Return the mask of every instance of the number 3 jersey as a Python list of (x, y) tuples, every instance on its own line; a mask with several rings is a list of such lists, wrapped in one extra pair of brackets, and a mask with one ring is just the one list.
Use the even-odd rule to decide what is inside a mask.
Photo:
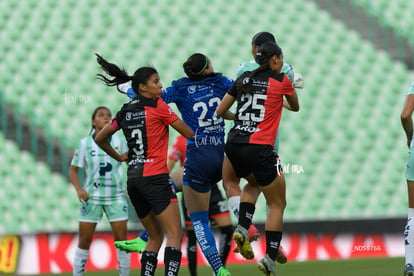
[(169, 132), (169, 125), (179, 118), (176, 114), (161, 98), (155, 99), (148, 98), (138, 95), (130, 102), (124, 105), (110, 124), (117, 130), (122, 129), (127, 141), (129, 150), (128, 155), (128, 178), (143, 177), (166, 173), (169, 173), (167, 166), (167, 159)]
[(283, 95), (291, 95), (294, 90), (291, 80), (283, 73), (278, 74), (269, 69), (265, 71), (257, 73), (254, 77), (250, 92), (245, 94), (238, 94), (237, 86), (249, 80), (249, 76), (251, 72), (245, 72), (240, 76), (229, 90), (228, 93), (237, 99), (237, 104), (236, 119), (233, 126), (230, 131), (228, 137), (228, 142), (235, 143), (263, 144), (273, 146), (275, 141), (282, 112), (283, 106)]
[[(123, 172), (122, 164), (109, 156), (96, 144), (92, 135), (83, 138), (79, 143), (72, 160), (71, 165), (84, 169), (85, 173), (85, 179), (82, 186), (89, 195), (91, 202), (95, 204), (103, 204), (110, 205), (116, 202), (120, 203), (125, 201), (125, 195), (122, 184)], [(111, 137), (110, 143), (117, 152), (121, 154), (128, 151), (124, 138), (117, 135)]]

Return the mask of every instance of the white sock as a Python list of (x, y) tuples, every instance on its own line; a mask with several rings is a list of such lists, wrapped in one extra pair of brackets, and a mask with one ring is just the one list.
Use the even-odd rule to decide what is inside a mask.
[(130, 256), (127, 252), (123, 251), (118, 248), (117, 249), (118, 265), (120, 276), (129, 276), (130, 270)]
[(228, 204), (230, 208), (234, 214), (238, 219), (239, 216), (239, 212), (240, 200), (240, 196), (233, 196), (228, 199)]
[(73, 276), (83, 276), (83, 274), (85, 270), (86, 265), (89, 253), (89, 250), (87, 250), (78, 248), (75, 250), (75, 254), (73, 266)]
[(405, 254), (406, 264), (410, 263), (410, 264), (414, 265), (414, 208), (409, 208), (408, 211), (408, 217), (407, 222), (404, 233), (405, 245)]

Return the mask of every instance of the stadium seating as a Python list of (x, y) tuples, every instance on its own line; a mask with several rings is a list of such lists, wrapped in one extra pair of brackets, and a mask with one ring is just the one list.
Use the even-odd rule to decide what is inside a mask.
[(76, 227), (77, 207), (76, 195), (66, 180), (59, 175), (53, 174), (46, 165), (35, 160), (31, 154), (25, 151), (20, 151), (14, 143), (0, 135), (0, 159), (3, 165), (1, 168), (2, 188), (0, 194), (0, 208), (2, 215), (2, 222), (0, 225), (0, 233), (28, 233), (46, 231), (63, 231), (69, 228), (73, 229)]
[(375, 17), (385, 26), (393, 29), (396, 33), (402, 37), (406, 38), (410, 43), (413, 48), (414, 46), (414, 39), (412, 35), (412, 31), (414, 27), (414, 19), (411, 12), (414, 8), (414, 2), (410, 1), (394, 1), (378, 0), (374, 1), (366, 0), (351, 0), (355, 5), (365, 9), (367, 13)]
[[(30, 117), (37, 127), (47, 129), (48, 134), (72, 150), (81, 138), (89, 134), (91, 113), (97, 105), (106, 105), (115, 113), (126, 99), (113, 88), (105, 86), (94, 78), (100, 71), (93, 53), (99, 53), (109, 60), (126, 68), (131, 75), (138, 66), (151, 64), (158, 68), (164, 87), (183, 74), (181, 64), (192, 52), (205, 52), (211, 59), (215, 69), (233, 78), (240, 61), (251, 59), (250, 39), (258, 31), (267, 30), (275, 33), (278, 42), (283, 48), (285, 60), (305, 77), (305, 89), (298, 91), (302, 107), (299, 113), (284, 112), (281, 125), (280, 155), (286, 168), (288, 206), (286, 210), (286, 220), (328, 219), (403, 216), (406, 212), (406, 188), (404, 182), (404, 171), (407, 152), (399, 118), (406, 90), (414, 75), (402, 64), (394, 61), (384, 52), (378, 51), (375, 46), (361, 39), (357, 32), (348, 29), (310, 1), (293, 0), (282, 3), (270, 2), (265, 5), (253, 5), (246, 0), (210, 1), (208, 5), (178, 0), (172, 5), (165, 0), (145, 1), (83, 0), (27, 0), (25, 1), (0, 1), (0, 23), (2, 27), (0, 91), (8, 104), (21, 114)], [(76, 196), (67, 179), (50, 171), (46, 165), (36, 162), (31, 154), (18, 149), (14, 143), (0, 136), (0, 159), (10, 166), (0, 169), (4, 187), (0, 192), (0, 207), (6, 223), (0, 225), (0, 233), (72, 230), (76, 231)], [(393, 2), (353, 0), (356, 5), (367, 7), (374, 13), (387, 10), (387, 18), (393, 18), (398, 9)], [(265, 205), (262, 197), (258, 202), (256, 220), (262, 222), (265, 217)], [(413, 10), (410, 1), (404, 1), (404, 10)], [(407, 16), (407, 29), (412, 30), (411, 16)], [(386, 22), (395, 26), (397, 21)], [(45, 209), (53, 212), (41, 212)]]

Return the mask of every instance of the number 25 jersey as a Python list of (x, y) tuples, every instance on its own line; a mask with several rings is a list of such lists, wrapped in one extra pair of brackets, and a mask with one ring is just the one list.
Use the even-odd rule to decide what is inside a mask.
[(233, 126), (228, 135), (228, 142), (233, 143), (238, 143), (261, 144), (273, 146), (275, 141), (279, 125), (283, 107), (283, 95), (292, 95), (294, 88), (289, 78), (283, 73), (278, 74), (269, 69), (265, 71), (257, 73), (253, 78), (250, 92), (245, 94), (239, 94), (237, 86), (248, 81), (251, 72), (245, 72), (239, 77), (227, 93), (231, 95), (237, 99), (237, 104), (236, 119)]

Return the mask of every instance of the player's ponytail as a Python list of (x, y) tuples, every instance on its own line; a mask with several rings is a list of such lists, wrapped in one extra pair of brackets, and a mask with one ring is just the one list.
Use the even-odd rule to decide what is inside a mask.
[(260, 66), (269, 64), (269, 60), (274, 56), (280, 57), (282, 53), (282, 50), (276, 43), (272, 42), (266, 42), (261, 45), (256, 53), (255, 60)]
[(198, 80), (203, 78), (203, 72), (208, 68), (209, 62), (208, 58), (204, 55), (200, 53), (196, 53), (192, 55), (183, 63), (183, 68), (185, 73), (188, 77), (189, 78), (194, 80)]
[(253, 82), (253, 78), (260, 72), (267, 71), (270, 67), (269, 62), (272, 57), (276, 55), (279, 58), (282, 53), (282, 49), (274, 42), (269, 41), (263, 43), (260, 47), (256, 54), (255, 60), (259, 65), (259, 67), (253, 71), (246, 77), (237, 85), (237, 89), (239, 94), (245, 94), (250, 92)]
[(116, 64), (112, 63), (110, 63), (101, 56), (99, 54), (95, 54), (97, 58), (98, 63), (101, 67), (108, 75), (113, 77), (111, 79), (102, 74), (97, 74), (97, 78), (104, 82), (107, 86), (115, 86), (129, 81), (132, 80), (132, 77), (128, 75), (127, 71), (123, 68), (119, 68)]
[[(113, 78), (109, 78), (102, 74), (97, 74), (97, 78), (102, 81), (108, 86), (118, 86), (118, 85), (126, 82), (131, 81), (131, 86), (136, 94), (139, 92), (139, 84), (146, 84), (147, 81), (152, 74), (157, 73), (156, 69), (152, 67), (142, 67), (136, 70), (133, 76), (129, 76), (126, 70), (123, 67), (122, 69), (114, 63), (110, 63), (98, 54), (94, 54), (97, 56), (97, 62), (106, 73)], [(125, 93), (123, 92), (118, 89), (118, 92)]]

